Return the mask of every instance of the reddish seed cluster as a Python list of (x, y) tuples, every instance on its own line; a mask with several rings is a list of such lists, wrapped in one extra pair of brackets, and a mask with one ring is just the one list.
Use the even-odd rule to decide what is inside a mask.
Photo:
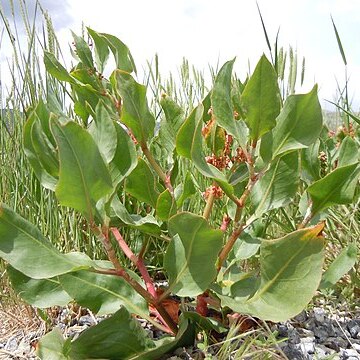
[(318, 158), (320, 161), (320, 172), (322, 177), (326, 175), (328, 165), (327, 162), (327, 156), (325, 152), (321, 151), (319, 154)]
[(217, 169), (222, 170), (228, 167), (230, 160), (229, 156), (217, 156), (213, 154), (210, 156), (208, 156), (205, 158), (207, 163), (211, 164), (212, 165), (217, 168)]
[(245, 162), (247, 161), (247, 157), (245, 152), (244, 151), (241, 147), (238, 147), (236, 150), (236, 155), (232, 158), (232, 162), (235, 163), (240, 163)]
[(206, 199), (211, 195), (209, 194), (213, 194), (215, 199), (219, 199), (223, 196), (223, 192), (221, 188), (219, 186), (215, 186), (213, 185), (209, 187), (208, 187), (204, 193), (203, 194), (204, 198)]

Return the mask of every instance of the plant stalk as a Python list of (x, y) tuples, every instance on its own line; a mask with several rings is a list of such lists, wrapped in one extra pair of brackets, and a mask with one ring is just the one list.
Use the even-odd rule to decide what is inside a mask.
[(141, 148), (143, 153), (147, 159), (154, 170), (165, 185), (165, 186), (169, 191), (172, 196), (174, 192), (174, 191), (170, 181), (170, 177), (166, 175), (157, 162), (153, 156), (148, 148), (146, 143), (142, 141), (141, 146)]

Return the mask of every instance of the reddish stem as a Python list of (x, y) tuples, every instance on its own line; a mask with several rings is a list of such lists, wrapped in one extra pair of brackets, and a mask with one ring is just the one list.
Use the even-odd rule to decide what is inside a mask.
[(134, 264), (137, 267), (141, 274), (144, 281), (145, 281), (146, 287), (148, 291), (156, 300), (158, 298), (155, 288), (154, 284), (147, 270), (143, 261), (143, 259), (137, 257), (128, 246), (127, 244), (120, 233), (117, 228), (112, 228), (110, 229), (118, 243), (120, 247), (124, 253)]

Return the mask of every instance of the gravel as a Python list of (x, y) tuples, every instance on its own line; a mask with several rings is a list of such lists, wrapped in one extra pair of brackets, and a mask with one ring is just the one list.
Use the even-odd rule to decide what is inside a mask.
[[(311, 310), (304, 311), (293, 319), (282, 323), (270, 324), (270, 328), (280, 342), (278, 346), (288, 359), (295, 360), (327, 359), (340, 360), (360, 360), (360, 310), (350, 312), (319, 307), (315, 307)], [(0, 338), (0, 359), (37, 359), (34, 353), (34, 344), (45, 332), (44, 326), (36, 331), (27, 331), (20, 330), (7, 337)], [(99, 322), (102, 319), (83, 309), (77, 311), (67, 308), (63, 308), (58, 311), (53, 325), (59, 327), (66, 337), (75, 338), (83, 331)], [(199, 349), (192, 347), (188, 349), (179, 349), (169, 356), (163, 358), (172, 360), (185, 359), (198, 359), (203, 358)], [(156, 338), (161, 335), (149, 327), (146, 321), (141, 321), (142, 326), (146, 329), (151, 337)], [(211, 358), (216, 360), (216, 355)]]

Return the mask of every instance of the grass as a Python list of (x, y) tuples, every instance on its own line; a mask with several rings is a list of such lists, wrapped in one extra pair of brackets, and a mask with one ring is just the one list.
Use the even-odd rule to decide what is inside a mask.
[[(50, 18), (37, 3), (36, 14), (43, 19), (44, 26), (41, 34), (35, 31), (35, 21), (29, 19), (23, 2), (19, 0), (22, 13), (23, 26), (26, 31), (26, 52), (20, 45), (19, 41), (12, 42), (13, 56), (8, 68), (1, 71), (10, 71), (13, 81), (9, 89), (0, 88), (0, 121), (0, 201), (5, 203), (31, 222), (37, 225), (43, 234), (48, 238), (61, 250), (67, 252), (74, 250), (84, 251), (91, 257), (100, 258), (102, 253), (83, 218), (75, 212), (59, 205), (53, 193), (41, 187), (28, 162), (22, 146), (22, 133), (28, 107), (41, 96), (50, 101), (58, 103), (65, 113), (72, 115), (66, 106), (67, 90), (58, 82), (44, 75), (41, 64), (43, 50), (48, 50), (60, 57), (61, 53)], [(177, 76), (170, 74), (168, 78), (161, 77), (159, 60), (156, 55), (152, 62), (148, 62), (143, 83), (148, 86), (150, 106), (158, 121), (162, 117), (159, 101), (163, 93), (169, 94), (184, 110), (185, 115), (189, 114), (193, 107), (205, 97), (212, 85), (205, 83), (204, 72), (196, 69), (184, 58), (181, 64)], [(270, 330), (265, 325), (252, 332), (239, 333), (238, 327), (232, 326), (223, 343), (217, 344), (217, 359), (236, 358), (240, 359), (253, 358), (270, 359), (283, 357), (276, 347), (276, 340)], [(327, 227), (332, 246), (327, 248), (327, 262), (331, 262), (342, 248), (346, 247), (349, 242), (356, 242), (360, 235), (359, 196), (357, 201), (351, 205), (338, 207), (331, 211)], [(290, 47), (288, 51), (276, 44), (275, 49), (270, 48), (274, 56), (283, 98), (294, 92), (298, 81), (302, 84), (305, 74), (305, 59), (299, 69), (296, 51)], [(298, 210), (290, 206), (285, 210), (276, 210), (269, 213), (266, 220), (274, 225), (268, 228), (267, 237), (273, 237), (294, 228)], [(189, 167), (186, 160), (179, 164), (179, 172), (185, 177), (186, 172), (190, 170), (195, 180), (196, 195), (185, 205), (200, 214), (204, 206), (203, 192), (210, 183), (197, 175), (197, 170)], [(355, 290), (360, 288), (360, 270), (357, 266), (342, 280), (336, 291), (351, 302), (356, 301)], [(0, 302), (3, 307), (7, 304), (12, 308), (23, 305), (11, 288), (6, 276), (4, 263), (0, 262)], [(150, 237), (148, 259), (154, 272), (161, 269), (163, 248)], [(15, 18), (6, 19), (0, 8), (0, 15), (6, 25), (5, 37), (9, 40), (18, 38), (18, 30)], [(332, 113), (331, 128), (348, 122), (350, 118), (337, 111), (335, 118)], [(350, 112), (352, 110), (348, 102), (347, 85), (340, 91), (339, 104)], [(123, 235), (129, 243), (135, 245), (138, 233), (128, 232)], [(213, 344), (204, 344), (202, 351), (211, 358)], [(209, 71), (213, 80), (218, 69), (210, 67)], [(223, 200), (217, 200), (220, 204), (219, 209), (227, 205)], [(214, 222), (218, 217), (216, 211), (213, 215)], [(255, 267), (257, 263), (248, 265)]]

